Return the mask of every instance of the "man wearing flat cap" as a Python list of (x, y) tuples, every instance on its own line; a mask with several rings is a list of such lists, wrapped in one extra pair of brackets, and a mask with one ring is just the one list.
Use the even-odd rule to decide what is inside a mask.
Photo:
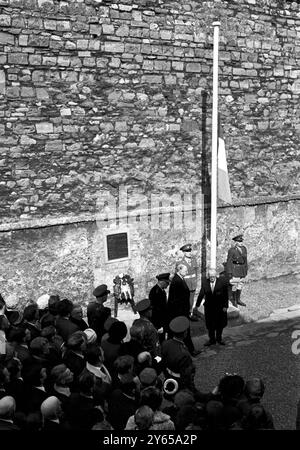
[(103, 305), (107, 300), (108, 295), (110, 292), (107, 288), (107, 284), (103, 284), (98, 286), (94, 289), (93, 294), (97, 299), (88, 304), (87, 309), (87, 315), (88, 323), (89, 327), (93, 329), (97, 334), (98, 341), (100, 342), (101, 338), (104, 333), (104, 324), (107, 318), (111, 316), (111, 309)]
[(233, 306), (246, 306), (246, 304), (240, 300), (243, 283), (248, 271), (247, 256), (247, 251), (246, 247), (242, 244), (243, 240), (243, 234), (238, 234), (233, 236), (233, 246), (229, 249), (227, 258), (226, 269), (230, 282), (229, 293), (230, 300), (232, 301)]
[(164, 341), (168, 328), (167, 303), (167, 297), (166, 290), (170, 283), (169, 276), (170, 278), (170, 273), (163, 273), (156, 276), (157, 280), (157, 284), (151, 288), (149, 295), (149, 299), (151, 304), (152, 310), (152, 314), (151, 321), (157, 330), (158, 330), (160, 343)]
[(195, 321), (199, 320), (197, 316), (193, 312), (194, 306), (194, 300), (197, 283), (197, 263), (195, 259), (192, 255), (192, 244), (184, 244), (180, 249), (184, 255), (181, 260), (177, 262), (176, 267), (176, 271), (179, 264), (184, 264), (187, 269), (187, 273), (185, 276), (185, 281), (188, 287), (190, 292), (190, 296), (189, 300), (190, 304), (190, 320)]
[(160, 352), (159, 337), (157, 330), (151, 321), (152, 311), (151, 304), (149, 299), (143, 299), (136, 304), (136, 309), (140, 316), (139, 319), (134, 320), (132, 326), (140, 326), (142, 330), (139, 337), (140, 343), (145, 351), (147, 351), (154, 357), (158, 356)]

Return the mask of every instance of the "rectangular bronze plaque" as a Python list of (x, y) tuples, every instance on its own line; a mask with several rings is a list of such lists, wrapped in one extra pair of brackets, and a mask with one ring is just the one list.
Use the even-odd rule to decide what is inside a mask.
[(115, 234), (107, 235), (106, 240), (107, 238), (107, 253), (108, 259), (109, 261), (117, 259), (126, 258), (128, 258), (129, 254), (128, 249), (128, 238), (127, 233), (119, 233)]

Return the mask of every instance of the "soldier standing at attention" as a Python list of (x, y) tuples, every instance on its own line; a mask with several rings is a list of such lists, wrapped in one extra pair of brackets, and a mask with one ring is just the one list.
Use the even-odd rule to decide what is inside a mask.
[(227, 259), (226, 267), (226, 271), (228, 275), (230, 284), (229, 292), (233, 306), (241, 305), (242, 306), (246, 306), (246, 304), (240, 300), (243, 284), (248, 271), (247, 256), (247, 251), (246, 247), (242, 244), (244, 235), (240, 234), (233, 237), (234, 245), (229, 249)]
[(179, 263), (185, 265), (187, 269), (187, 273), (184, 278), (190, 292), (190, 300), (189, 298), (190, 306), (190, 310), (189, 319), (193, 321), (199, 320), (197, 316), (193, 314), (194, 304), (194, 300), (197, 282), (197, 263), (195, 259), (192, 254), (192, 244), (184, 244), (180, 249), (184, 254), (183, 259), (178, 262), (176, 266), (176, 271)]

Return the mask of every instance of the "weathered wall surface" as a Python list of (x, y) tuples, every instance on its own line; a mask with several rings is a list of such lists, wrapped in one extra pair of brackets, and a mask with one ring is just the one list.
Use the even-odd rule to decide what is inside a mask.
[(195, 191), (205, 184), (206, 158), (209, 154), (212, 81), (212, 23), (215, 18), (221, 19), (220, 66), (220, 110), (226, 137), (231, 186), (234, 199), (273, 195), (279, 196), (299, 192), (299, 141), (300, 7), (298, 2), (268, 0), (218, 1), (122, 0), (115, 2), (108, 0), (63, 1), (53, 0), (0, 0), (0, 197), (1, 222), (38, 217), (49, 217), (94, 211), (98, 190), (116, 189), (121, 182), (132, 187), (139, 187), (143, 192), (158, 191)]
[[(231, 187), (234, 201), (275, 198), (299, 193), (300, 89), (300, 3), (282, 0), (204, 1), (121, 0), (115, 3), (110, 0), (59, 1), (55, 0), (0, 0), (0, 231), (1, 257), (0, 280), (1, 291), (15, 303), (50, 291), (82, 301), (89, 298), (94, 283), (105, 282), (111, 287), (114, 276), (121, 271), (128, 272), (135, 278), (139, 299), (145, 295), (158, 272), (173, 269), (172, 249), (187, 241), (194, 242), (200, 266), (205, 266), (202, 256), (205, 245), (202, 227), (192, 230), (185, 222), (185, 229), (154, 230), (144, 222), (130, 226), (131, 259), (122, 263), (106, 264), (104, 257), (103, 223), (94, 221), (94, 216), (103, 205), (96, 200), (103, 191), (110, 191), (116, 198), (120, 184), (143, 193), (192, 193), (206, 191), (209, 173), (212, 89), (212, 21), (221, 19), (220, 46), (219, 105), (226, 141)], [(292, 200), (270, 204), (219, 209), (218, 262), (220, 267), (230, 244), (230, 231), (238, 224), (245, 229), (245, 242), (249, 250), (250, 278), (269, 277), (299, 271), (300, 247), (298, 242), (299, 202)], [(83, 222), (68, 224), (70, 216), (84, 217)], [(16, 231), (7, 231), (12, 223)]]
[[(151, 229), (144, 220), (128, 226), (131, 248), (131, 260), (105, 264), (104, 239), (105, 231), (114, 229), (106, 222), (94, 222), (16, 231), (0, 234), (0, 247), (1, 255), (0, 280), (1, 292), (8, 301), (14, 303), (23, 303), (30, 298), (35, 300), (43, 293), (58, 293), (76, 301), (85, 302), (90, 299), (93, 286), (99, 283), (107, 283), (111, 290), (113, 278), (121, 272), (128, 273), (135, 279), (136, 293), (136, 300), (143, 298), (155, 282), (155, 275), (161, 272), (174, 271), (175, 257), (171, 252), (187, 241), (192, 242), (200, 265), (199, 274), (200, 280), (203, 250), (202, 245), (203, 228), (199, 227), (195, 228), (191, 219), (182, 228), (165, 230)], [(231, 243), (230, 229), (238, 222), (245, 228), (245, 241), (249, 255), (249, 280), (300, 272), (299, 215), (299, 202), (293, 201), (273, 204), (221, 209), (218, 216), (218, 267), (222, 270), (222, 262), (226, 259), (227, 251)]]

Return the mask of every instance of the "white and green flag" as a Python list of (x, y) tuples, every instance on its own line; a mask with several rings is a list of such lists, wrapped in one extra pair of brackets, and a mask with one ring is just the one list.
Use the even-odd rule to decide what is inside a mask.
[(225, 143), (223, 136), (223, 132), (222, 127), (219, 120), (218, 147), (218, 198), (225, 202), (225, 203), (232, 204), (232, 199), (231, 195), (227, 165)]

